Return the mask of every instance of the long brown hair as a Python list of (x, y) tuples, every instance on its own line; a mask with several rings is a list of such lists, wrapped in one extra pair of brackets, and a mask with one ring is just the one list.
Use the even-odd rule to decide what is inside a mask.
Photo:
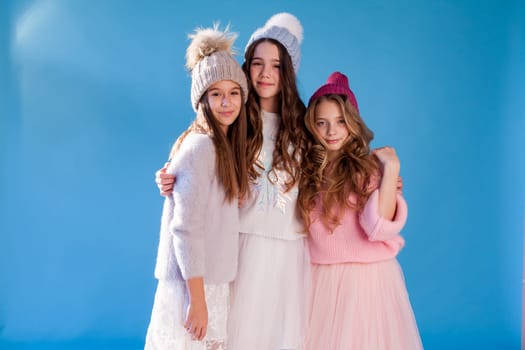
[[(170, 155), (170, 160), (179, 148), (181, 143), (188, 134), (192, 132), (210, 135), (214, 143), (216, 156), (215, 172), (219, 181), (224, 187), (226, 195), (225, 198), (230, 203), (235, 197), (243, 197), (249, 194), (248, 160), (246, 156), (247, 142), (247, 124), (246, 109), (244, 103), (241, 107), (239, 115), (233, 123), (229, 126), (227, 134), (222, 132), (217, 121), (214, 117), (209, 103), (207, 92), (200, 99), (196, 117), (190, 126), (181, 134), (172, 148)], [(243, 95), (241, 100), (245, 101)]]
[[(302, 161), (303, 175), (300, 182), (298, 201), (300, 213), (306, 225), (307, 231), (311, 223), (309, 213), (314, 209), (317, 196), (321, 193), (322, 205), (321, 220), (326, 227), (331, 229), (340, 224), (341, 209), (350, 208), (358, 211), (362, 209), (372, 190), (370, 186), (371, 181), (379, 172), (379, 165), (375, 157), (371, 154), (370, 143), (373, 138), (373, 133), (367, 126), (357, 111), (344, 95), (337, 95), (333, 94), (320, 97), (309, 104), (305, 118), (308, 139), (306, 152)], [(349, 136), (338, 155), (333, 160), (329, 161), (324, 140), (317, 134), (315, 126), (316, 118), (316, 107), (323, 101), (332, 101), (338, 104), (349, 132)], [(356, 202), (349, 202), (350, 194), (355, 194)]]
[[(250, 166), (249, 173), (251, 180), (256, 179), (264, 168), (257, 161), (263, 143), (262, 126), (262, 114), (259, 98), (251, 80), (250, 68), (257, 45), (262, 42), (269, 42), (277, 46), (279, 52), (280, 68), (280, 86), (279, 99), (281, 120), (274, 149), (272, 166), (268, 175), (276, 170), (284, 170), (290, 177), (285, 184), (285, 191), (289, 190), (298, 182), (300, 175), (300, 158), (305, 146), (305, 132), (303, 120), (306, 108), (299, 95), (296, 83), (296, 77), (291, 58), (286, 49), (280, 42), (269, 38), (263, 38), (253, 42), (247, 49), (245, 53), (245, 61), (242, 67), (247, 77), (250, 92), (247, 104), (248, 120), (248, 150), (247, 155)], [(269, 181), (273, 182), (269, 175)]]

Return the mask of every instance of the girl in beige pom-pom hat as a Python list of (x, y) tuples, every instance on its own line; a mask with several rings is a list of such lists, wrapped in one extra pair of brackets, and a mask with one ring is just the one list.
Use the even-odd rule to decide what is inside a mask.
[(192, 74), (191, 102), (197, 114), (192, 124), (177, 140), (170, 155), (171, 163), (166, 172), (176, 175), (177, 179), (173, 193), (166, 197), (162, 215), (160, 238), (155, 273), (158, 283), (151, 318), (146, 337), (145, 349), (202, 350), (218, 350), (226, 348), (229, 301), (229, 283), (235, 278), (237, 267), (239, 226), (238, 211), (238, 198), (248, 194), (247, 159), (244, 155), (247, 144), (247, 123), (245, 105), (248, 94), (247, 81), (239, 63), (233, 57), (231, 48), (236, 35), (216, 28), (197, 29), (190, 37), (192, 41), (187, 50), (187, 66)]

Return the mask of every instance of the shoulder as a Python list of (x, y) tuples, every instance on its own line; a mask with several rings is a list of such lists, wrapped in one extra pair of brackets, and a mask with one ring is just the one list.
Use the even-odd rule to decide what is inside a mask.
[(199, 152), (198, 153), (202, 152), (204, 153), (213, 150), (214, 146), (212, 138), (209, 135), (205, 134), (196, 133), (192, 132), (192, 133), (188, 134), (181, 145), (181, 149), (183, 148), (188, 151), (195, 152)]
[[(213, 164), (215, 159), (215, 151), (213, 141), (209, 135), (205, 134), (194, 133), (192, 132), (183, 140), (172, 161), (170, 166), (172, 174), (175, 170), (175, 169), (199, 167), (206, 165)], [(167, 172), (171, 172), (169, 168)]]
[(192, 132), (186, 136), (182, 143), (178, 152), (188, 155), (197, 155), (203, 157), (207, 159), (213, 157), (215, 154), (214, 149), (214, 145), (211, 136), (204, 134), (196, 133)]

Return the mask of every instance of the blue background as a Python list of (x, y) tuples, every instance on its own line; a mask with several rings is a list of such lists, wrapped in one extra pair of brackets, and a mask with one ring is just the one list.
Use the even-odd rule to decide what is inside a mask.
[(521, 333), (525, 171), (525, 1), (387, 1), (324, 1), (310, 6), (301, 1), (206, 1), (0, 0), (0, 348), (101, 349), (141, 349), (149, 319), (156, 282), (153, 277), (162, 200), (154, 183), (154, 171), (163, 165), (173, 141), (194, 117), (189, 98), (190, 78), (184, 68), (184, 53), (188, 44), (187, 35), (197, 26), (208, 26), (218, 19), (240, 33), (236, 46), (241, 53), (250, 34), (276, 12), (292, 11), (304, 25), (301, 67), (298, 76), (299, 90), (304, 100), (336, 69), (347, 73), (365, 119), (376, 136), (373, 146), (395, 145), (401, 160), (404, 191), (411, 211), (404, 233), (407, 244), (400, 257), (425, 349), (519, 349)]

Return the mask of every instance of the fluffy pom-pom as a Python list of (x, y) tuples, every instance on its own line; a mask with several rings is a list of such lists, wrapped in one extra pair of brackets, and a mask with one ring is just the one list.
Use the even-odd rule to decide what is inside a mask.
[(282, 27), (286, 28), (290, 33), (296, 37), (299, 43), (301, 43), (303, 39), (303, 28), (299, 20), (293, 15), (289, 13), (284, 12), (280, 13), (274, 15), (266, 22), (265, 27), (275, 26)]
[(215, 52), (220, 51), (229, 51), (232, 55), (234, 54), (232, 46), (237, 37), (236, 33), (229, 32), (229, 27), (226, 27), (224, 31), (220, 31), (217, 23), (211, 28), (197, 28), (194, 33), (193, 33), (188, 36), (192, 41), (186, 51), (186, 67), (191, 71), (204, 57), (209, 56)]

